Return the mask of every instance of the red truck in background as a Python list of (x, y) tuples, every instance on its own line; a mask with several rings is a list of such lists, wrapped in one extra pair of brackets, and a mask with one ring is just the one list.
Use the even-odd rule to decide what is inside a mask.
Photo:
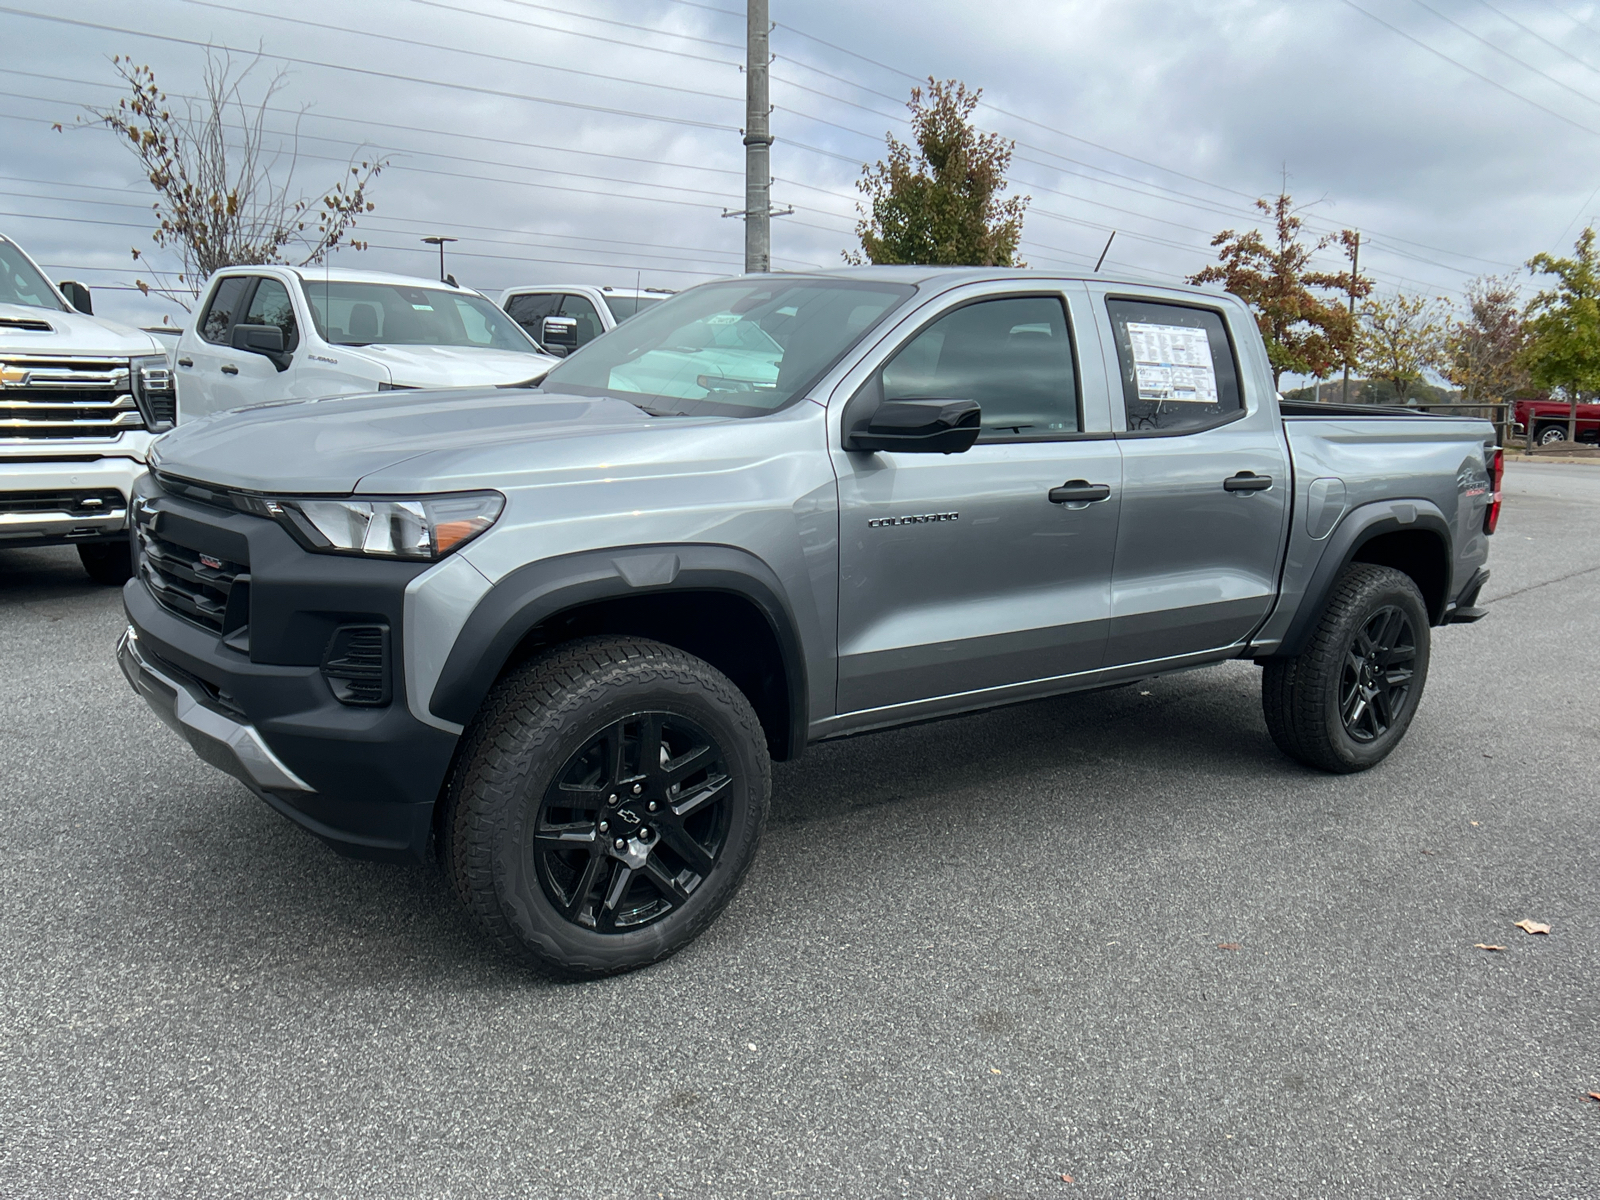
[[(1568, 426), (1571, 409), (1567, 401), (1553, 399), (1515, 401), (1513, 409), (1513, 423), (1512, 436), (1519, 439), (1525, 437), (1531, 420), (1535, 444), (1546, 445), (1569, 440)], [(1588, 402), (1577, 405), (1576, 440), (1581, 443), (1600, 443), (1600, 403)]]

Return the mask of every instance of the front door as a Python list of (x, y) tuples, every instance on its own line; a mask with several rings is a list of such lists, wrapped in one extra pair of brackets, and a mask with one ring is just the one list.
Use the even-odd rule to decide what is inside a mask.
[[(837, 712), (862, 712), (1096, 669), (1102, 662), (1110, 605), (1109, 587), (1121, 489), (1119, 447), (1109, 435), (1104, 376), (1097, 356), (1075, 354), (1072, 315), (1076, 306), (1079, 328), (1094, 329), (1082, 288), (1071, 284), (1021, 289), (995, 287), (952, 300), (899, 342), (854, 394), (842, 417), (846, 431), (865, 419), (881, 399), (972, 398), (982, 407), (982, 432), (976, 445), (962, 454), (835, 452), (840, 508), (839, 670)], [(1076, 487), (1071, 500), (1058, 490), (1071, 483)]]
[(1246, 386), (1228, 319), (1250, 319), (1223, 306), (1120, 296), (1095, 289), (1095, 301), (1110, 338), (1108, 370), (1120, 373), (1122, 387), (1112, 389), (1125, 429), (1118, 434), (1123, 464), (1123, 496), (1117, 539), (1106, 666), (1137, 663), (1224, 648), (1246, 639), (1266, 615), (1275, 598), (1292, 486), (1286, 446), (1269, 397)]

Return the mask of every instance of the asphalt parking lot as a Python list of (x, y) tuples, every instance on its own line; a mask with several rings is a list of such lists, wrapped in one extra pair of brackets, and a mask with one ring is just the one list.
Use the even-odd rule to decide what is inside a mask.
[[(0, 552), (0, 1189), (6, 1198), (175, 1196), (486, 1197), (960, 1196), (1571, 1197), (1600, 1195), (1600, 1033), (1600, 621), (1600, 466), (1512, 464), (1484, 622), (1437, 631), (1428, 692), (1408, 739), (1385, 765), (1360, 777), (1317, 776), (1278, 755), (1260, 717), (1257, 669), (1244, 663), (816, 748), (778, 771), (773, 825), (741, 896), (706, 937), (658, 968), (591, 985), (551, 985), (493, 957), (454, 906), (438, 870), (341, 860), (190, 753), (136, 699), (113, 664), (120, 596), (87, 583), (70, 551)], [(1522, 933), (1520, 918), (1550, 923), (1549, 937)]]

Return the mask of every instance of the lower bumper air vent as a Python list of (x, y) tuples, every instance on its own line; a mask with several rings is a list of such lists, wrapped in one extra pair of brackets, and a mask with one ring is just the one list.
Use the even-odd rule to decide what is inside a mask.
[(388, 624), (351, 624), (339, 626), (334, 632), (323, 657), (321, 671), (337, 700), (349, 706), (376, 707), (389, 704), (392, 698), (390, 632)]

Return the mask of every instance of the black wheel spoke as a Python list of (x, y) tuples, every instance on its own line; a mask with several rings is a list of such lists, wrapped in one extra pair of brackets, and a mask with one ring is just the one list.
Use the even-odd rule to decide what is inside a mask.
[(715, 775), (708, 778), (703, 784), (687, 793), (682, 793), (671, 802), (672, 812), (680, 819), (687, 817), (715, 799), (730, 785), (732, 779), (725, 775)]
[(592, 854), (585, 863), (564, 908), (567, 919), (576, 921), (582, 916), (588, 896), (598, 879), (607, 860), (601, 854)]
[(679, 856), (692, 871), (703, 876), (710, 871), (716, 859), (686, 830), (680, 825), (672, 822), (663, 822), (659, 827), (661, 838), (673, 852)]
[(645, 863), (644, 872), (655, 885), (663, 898), (676, 907), (686, 902), (690, 895), (667, 870), (654, 855)]
[(1338, 696), (1339, 711), (1347, 733), (1357, 741), (1370, 742), (1382, 737), (1398, 722), (1410, 692), (1417, 649), (1410, 616), (1400, 607), (1386, 606), (1368, 615), (1352, 636), (1341, 671)]
[(589, 821), (558, 824), (544, 823), (537, 829), (535, 837), (541, 848), (547, 850), (569, 850), (586, 848), (595, 841), (597, 834), (595, 822)]
[(680, 783), (698, 770), (704, 768), (715, 756), (714, 748), (708, 745), (699, 745), (664, 764), (662, 771), (665, 783), (669, 786)]

